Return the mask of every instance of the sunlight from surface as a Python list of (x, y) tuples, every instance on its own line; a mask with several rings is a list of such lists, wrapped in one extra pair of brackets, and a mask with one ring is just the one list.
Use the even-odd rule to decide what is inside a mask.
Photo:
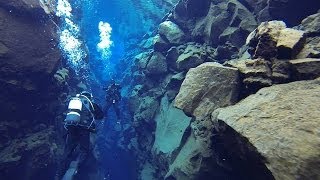
[(111, 35), (112, 29), (109, 23), (108, 22), (104, 22), (100, 21), (98, 26), (100, 34), (100, 41), (97, 45), (97, 49), (99, 53), (100, 52), (103, 59), (107, 59), (111, 56), (111, 52), (110, 48), (113, 44), (113, 42), (111, 40)]
[(74, 22), (72, 16), (71, 11), (72, 13), (72, 7), (68, 0), (58, 0), (57, 4), (57, 8), (56, 15), (61, 18), (62, 22), (61, 23), (62, 26), (60, 34), (60, 40), (59, 45), (64, 55), (67, 59), (68, 64), (77, 72), (81, 69), (81, 67), (83, 64), (83, 60), (87, 57), (87, 53), (84, 48), (85, 46), (82, 41), (80, 37), (80, 29), (76, 22)]
[(69, 0), (58, 0), (57, 4), (57, 8), (56, 15), (59, 17), (63, 16), (67, 17), (71, 17), (71, 13), (72, 9), (71, 4), (67, 1)]

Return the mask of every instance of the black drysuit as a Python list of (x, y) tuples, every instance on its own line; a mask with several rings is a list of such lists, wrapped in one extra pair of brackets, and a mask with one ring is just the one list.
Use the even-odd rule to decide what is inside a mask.
[(61, 179), (66, 171), (68, 169), (69, 165), (74, 158), (73, 152), (75, 151), (78, 146), (79, 148), (79, 152), (77, 157), (78, 163), (78, 168), (77, 168), (80, 172), (82, 166), (85, 162), (90, 152), (90, 133), (96, 131), (95, 126), (95, 124), (91, 124), (93, 125), (88, 129), (88, 128), (92, 121), (92, 114), (96, 120), (100, 120), (103, 119), (103, 113), (101, 109), (97, 104), (93, 103), (92, 103), (94, 110), (90, 107), (90, 112), (88, 109), (84, 108), (81, 112), (81, 123), (77, 126), (72, 126), (74, 125), (67, 126), (67, 133), (66, 142), (63, 155), (60, 164), (58, 168), (57, 176)]
[(104, 111), (107, 115), (108, 110), (112, 105), (114, 109), (117, 117), (118, 121), (120, 120), (120, 114), (119, 103), (121, 99), (121, 95), (120, 90), (121, 89), (120, 85), (116, 84), (111, 84), (108, 88), (104, 88), (102, 89), (106, 90), (106, 105), (104, 109)]

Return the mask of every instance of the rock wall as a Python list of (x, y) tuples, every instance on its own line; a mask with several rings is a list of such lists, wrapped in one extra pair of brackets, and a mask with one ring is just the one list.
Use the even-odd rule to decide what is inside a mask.
[[(251, 147), (255, 147), (250, 151), (254, 151), (264, 157), (263, 161), (272, 174), (275, 179), (320, 179), (319, 166), (320, 168), (319, 151), (319, 134), (318, 130), (319, 120), (318, 94), (320, 81), (317, 79), (312, 81), (299, 81), (286, 84), (276, 85), (259, 90), (256, 94), (252, 95), (235, 105), (219, 109), (213, 112), (212, 119), (215, 123), (222, 141), (221, 146), (216, 148), (225, 148), (228, 158), (225, 158), (225, 163), (231, 163), (238, 157), (247, 158), (247, 152), (240, 146)], [(231, 128), (238, 133), (239, 138), (231, 139), (228, 137), (232, 131)], [(227, 149), (232, 146), (232, 151)]]
[[(316, 14), (320, 6), (316, 1), (304, 3), (305, 11), (294, 11), (297, 1), (267, 1), (234, 0), (230, 1), (218, 0), (185, 1), (181, 0), (163, 20), (156, 33), (142, 41), (141, 47), (145, 52), (129, 56), (134, 59), (134, 64), (127, 78), (133, 77), (131, 82), (130, 109), (134, 116), (133, 126), (125, 134), (130, 132), (133, 136), (124, 147), (136, 153), (139, 158), (140, 179), (298, 179), (319, 179), (318, 162), (309, 157), (318, 157), (317, 131), (313, 128), (319, 126), (316, 116), (304, 114), (299, 116), (300, 111), (310, 106), (316, 113), (316, 105), (308, 101), (317, 91), (316, 85), (318, 81), (304, 81), (319, 78), (319, 40), (320, 34), (318, 23), (320, 13)], [(308, 153), (301, 155), (304, 150), (299, 147), (299, 142), (305, 142)], [(296, 129), (284, 128), (294, 120)], [(190, 117), (182, 115), (171, 116), (172, 111), (181, 115), (182, 111)], [(288, 110), (288, 114), (281, 115), (283, 109)], [(287, 148), (296, 154), (287, 154)], [(278, 129), (270, 135), (272, 128)], [(273, 112), (265, 110), (272, 107)], [(286, 84), (294, 81), (302, 81), (290, 84)], [(280, 167), (289, 167), (288, 171)], [(266, 20), (280, 20), (266, 22)], [(295, 157), (292, 161), (290, 155)]]
[(40, 1), (15, 0), (13, 1), (0, 1), (0, 85), (1, 89), (0, 96), (0, 111), (1, 115), (0, 126), (1, 141), (0, 150), (0, 175), (2, 179), (48, 179), (53, 176), (54, 158), (56, 158), (57, 146), (54, 142), (56, 135), (53, 127), (56, 108), (56, 104), (59, 103), (58, 98), (61, 92), (59, 82), (63, 83), (64, 75), (55, 74), (60, 64), (61, 57), (57, 42), (56, 26), (49, 14), (51, 9)]

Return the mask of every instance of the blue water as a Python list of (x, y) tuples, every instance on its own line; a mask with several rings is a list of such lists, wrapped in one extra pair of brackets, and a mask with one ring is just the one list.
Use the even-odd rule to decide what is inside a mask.
[[(66, 50), (68, 45), (60, 43), (60, 47), (65, 56), (66, 66), (74, 70), (79, 79), (83, 80), (89, 87), (98, 103), (104, 106), (104, 93), (102, 88), (108, 85), (111, 78), (121, 83), (125, 72), (130, 66), (132, 59), (128, 59), (124, 60), (124, 55), (130, 51), (135, 50), (128, 47), (138, 43), (142, 36), (152, 30), (160, 19), (158, 18), (153, 19), (145, 14), (143, 10), (133, 1), (129, 0), (101, 0), (97, 1), (87, 0), (77, 0), (73, 1), (63, 0), (59, 0), (72, 7), (71, 16), (67, 12), (59, 18), (62, 18), (61, 28), (70, 32), (73, 38), (81, 43), (81, 46), (75, 47), (71, 50)], [(97, 150), (100, 154), (99, 162), (101, 171), (106, 179), (130, 180), (136, 178), (136, 162), (133, 155), (120, 149), (117, 144), (122, 136), (122, 129), (116, 122), (116, 117), (113, 108), (110, 109), (103, 122), (98, 123), (99, 130), (96, 144)], [(127, 94), (123, 90), (122, 94), (123, 98), (121, 104), (121, 119), (123, 127), (128, 127), (131, 122), (131, 118), (126, 105)], [(99, 28), (99, 23), (104, 23), (112, 29), (110, 32), (106, 33), (105, 42), (110, 42), (111, 46), (108, 46), (102, 49), (97, 46), (102, 40)], [(165, 13), (161, 7), (157, 7), (160, 9), (153, 9), (154, 13)], [(73, 30), (79, 28), (79, 31)], [(162, 18), (162, 15), (157, 16)], [(66, 41), (70, 42), (70, 39)]]

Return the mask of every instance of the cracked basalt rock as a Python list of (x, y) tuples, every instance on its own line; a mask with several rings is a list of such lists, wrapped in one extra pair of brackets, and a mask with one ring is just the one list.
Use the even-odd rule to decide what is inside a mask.
[[(211, 115), (217, 130), (222, 134), (222, 139), (221, 145), (232, 147), (232, 151), (229, 152), (229, 157), (234, 157), (241, 156), (245, 158), (250, 158), (241, 146), (251, 147), (251, 151), (258, 153), (261, 159), (260, 166), (262, 161), (275, 179), (294, 179), (298, 178), (305, 179), (316, 179), (320, 178), (320, 174), (318, 170), (320, 166), (319, 157), (319, 131), (317, 128), (320, 122), (319, 115), (319, 99), (320, 81), (318, 79), (310, 81), (299, 81), (286, 84), (276, 85), (259, 90), (257, 93), (246, 98), (234, 106), (218, 109)], [(227, 134), (223, 135), (230, 128), (238, 134), (237, 137), (228, 140)]]

